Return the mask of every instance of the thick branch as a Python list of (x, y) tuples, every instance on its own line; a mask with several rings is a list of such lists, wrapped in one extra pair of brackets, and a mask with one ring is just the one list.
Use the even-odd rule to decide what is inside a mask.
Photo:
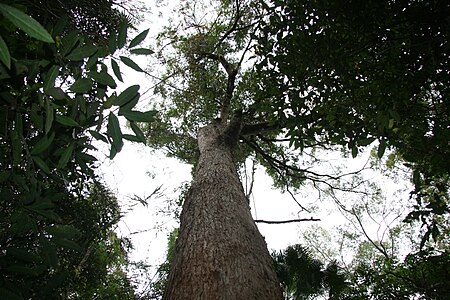
[(225, 142), (233, 147), (238, 144), (239, 140), (239, 136), (242, 129), (242, 111), (236, 111), (235, 114), (223, 133)]
[(237, 0), (235, 1), (236, 7), (236, 15), (233, 22), (232, 26), (229, 28), (221, 38), (217, 44), (216, 43), (215, 49), (217, 49), (229, 35), (235, 31), (240, 17), (240, 5), (239, 0)]
[(251, 124), (247, 124), (242, 128), (241, 135), (246, 136), (262, 134), (268, 132), (280, 129), (280, 126), (276, 125), (271, 125), (267, 122), (260, 122), (262, 123)]
[(276, 221), (258, 220), (254, 220), (255, 223), (259, 223), (274, 224), (282, 224), (298, 222), (311, 221), (320, 221), (320, 219), (314, 218), (310, 217), (312, 218), (291, 219), (291, 220)]
[(228, 75), (228, 76), (232, 76), (234, 74), (235, 77), (237, 72), (237, 71), (232, 64), (231, 64), (227, 61), (223, 55), (219, 55), (211, 53), (203, 52), (202, 52), (198, 54), (201, 54), (199, 55), (219, 62), (223, 67)]
[(236, 78), (239, 69), (227, 61), (223, 55), (219, 55), (211, 53), (199, 53), (203, 56), (219, 62), (223, 67), (228, 75), (227, 86), (224, 99), (221, 104), (221, 108), (220, 117), (223, 122), (227, 122), (229, 116), (231, 99), (234, 91)]

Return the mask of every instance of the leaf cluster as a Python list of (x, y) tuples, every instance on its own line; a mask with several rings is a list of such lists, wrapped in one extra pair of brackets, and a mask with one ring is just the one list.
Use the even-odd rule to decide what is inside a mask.
[(348, 296), (352, 299), (368, 299), (366, 298), (381, 299), (393, 298), (400, 299), (409, 299), (413, 297), (419, 297), (422, 299), (446, 299), (450, 295), (450, 291), (448, 287), (448, 275), (450, 266), (448, 262), (449, 256), (448, 251), (440, 252), (433, 251), (433, 249), (428, 248), (417, 252), (410, 253), (403, 261), (397, 262), (382, 256), (377, 256), (373, 259), (368, 261), (362, 261), (354, 267), (348, 276), (351, 288), (349, 289)]
[(317, 295), (327, 294), (328, 299), (340, 299), (347, 287), (346, 277), (341, 269), (336, 262), (331, 262), (326, 266), (320, 261), (314, 258), (308, 249), (298, 244), (291, 246), (280, 252), (273, 252), (272, 257), (277, 275), (283, 287), (285, 295), (288, 299), (310, 299)]
[(75, 0), (77, 1), (62, 0), (58, 1), (58, 5), (51, 1), (43, 0), (33, 0), (29, 1), (21, 0), (17, 1), (3, 0), (4, 3), (25, 11), (25, 13), (41, 24), (56, 24), (63, 15), (67, 18), (68, 23), (64, 30), (65, 34), (73, 30), (77, 30), (83, 35), (92, 40), (95, 44), (106, 45), (111, 33), (115, 32), (124, 21), (128, 26), (134, 25), (137, 21), (138, 11), (130, 5), (119, 1), (109, 0)]
[[(33, 8), (32, 4), (18, 9), (6, 4), (1, 4), (2, 11), (0, 33), (2, 37), (0, 63), (0, 229), (1, 266), (0, 294), (10, 299), (19, 299), (59, 297), (66, 298), (69, 294), (88, 299), (101, 292), (124, 296), (120, 299), (130, 299), (134, 297), (132, 286), (123, 269), (129, 244), (115, 235), (113, 230), (120, 218), (120, 211), (116, 199), (100, 184), (95, 172), (97, 160), (92, 154), (96, 149), (92, 144), (93, 137), (111, 144), (111, 158), (122, 148), (124, 138), (145, 143), (144, 135), (135, 123), (153, 120), (154, 111), (140, 112), (133, 109), (139, 99), (138, 86), (130, 87), (118, 95), (110, 91), (117, 87), (116, 80), (108, 73), (107, 58), (126, 44), (127, 24), (120, 26), (120, 31), (110, 31), (108, 45), (99, 45), (77, 30), (68, 31), (67, 17), (61, 16), (57, 23), (39, 23), (22, 11)], [(122, 134), (117, 115), (129, 121), (135, 135)], [(145, 38), (146, 32), (132, 40), (128, 46), (136, 48)], [(118, 79), (121, 73), (117, 64), (114, 72)], [(108, 124), (104, 133), (103, 123), (106, 116)], [(116, 116), (111, 107), (118, 111)]]

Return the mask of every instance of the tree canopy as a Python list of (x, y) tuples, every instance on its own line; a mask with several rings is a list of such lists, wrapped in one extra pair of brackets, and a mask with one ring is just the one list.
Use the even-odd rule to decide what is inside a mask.
[[(258, 37), (258, 49), (261, 59), (258, 65), (259, 74), (263, 79), (261, 105), (269, 105), (274, 111), (278, 122), (285, 124), (292, 143), (301, 148), (312, 143), (346, 145), (356, 157), (360, 148), (378, 139), (378, 157), (384, 156), (385, 148), (393, 147), (412, 169), (415, 188), (412, 195), (417, 201), (416, 211), (409, 216), (413, 219), (428, 218), (434, 214), (448, 213), (448, 177), (450, 170), (448, 163), (450, 133), (449, 126), (449, 89), (446, 72), (449, 61), (449, 4), (444, 1), (421, 2), (413, 1), (401, 1), (360, 3), (356, 1), (291, 1), (287, 2), (267, 1), (263, 6), (268, 17), (261, 27)], [(434, 221), (429, 220), (430, 229), (434, 227)]]

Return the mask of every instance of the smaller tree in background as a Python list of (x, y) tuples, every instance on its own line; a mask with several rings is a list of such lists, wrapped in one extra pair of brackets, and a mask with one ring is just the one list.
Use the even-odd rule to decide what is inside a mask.
[(284, 295), (285, 299), (310, 299), (314, 296), (318, 296), (324, 294), (328, 295), (328, 299), (339, 299), (347, 287), (346, 277), (335, 261), (330, 262), (326, 267), (322, 262), (315, 258), (307, 248), (297, 244), (289, 247), (282, 251), (271, 253), (273, 258), (277, 275), (284, 290)]

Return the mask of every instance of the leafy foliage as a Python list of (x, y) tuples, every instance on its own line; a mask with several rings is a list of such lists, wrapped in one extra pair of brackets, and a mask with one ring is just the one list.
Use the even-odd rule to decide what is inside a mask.
[(12, 1), (8, 0), (3, 0), (4, 3), (22, 10), (27, 14), (42, 24), (55, 24), (59, 21), (61, 17), (66, 18), (68, 23), (65, 29), (65, 34), (73, 30), (78, 30), (82, 35), (87, 37), (97, 44), (106, 45), (111, 34), (114, 35), (118, 28), (122, 28), (123, 32), (127, 26), (121, 26), (125, 20), (126, 25), (131, 26), (136, 22), (139, 15), (137, 9), (122, 2), (111, 0), (95, 0), (91, 1), (83, 0), (78, 0), (74, 1), (64, 0), (58, 1), (58, 5), (54, 5), (51, 1), (33, 0), (29, 1), (19, 0)]
[(282, 251), (272, 253), (272, 257), (274, 262), (277, 275), (284, 289), (285, 295), (287, 299), (310, 299), (314, 296), (317, 296), (326, 293), (329, 299), (341, 299), (340, 297), (347, 286), (346, 278), (341, 269), (335, 262), (331, 262), (325, 268), (322, 262), (314, 258), (308, 249), (298, 244), (289, 247)]
[[(31, 22), (26, 13), (6, 4), (2, 4), (2, 16), (0, 22), (2, 61), (0, 68), (0, 241), (1, 252), (0, 261), (2, 275), (0, 281), (1, 294), (13, 299), (78, 297), (82, 298), (103, 297), (107, 299), (131, 299), (135, 296), (131, 284), (124, 271), (127, 262), (126, 253), (130, 246), (128, 242), (117, 237), (113, 230), (120, 218), (120, 210), (114, 197), (100, 184), (95, 172), (96, 159), (91, 152), (96, 150), (92, 143), (93, 137), (111, 144), (111, 159), (121, 149), (123, 135), (112, 107), (132, 123), (153, 120), (154, 112), (136, 113), (133, 109), (139, 98), (139, 93), (134, 93), (132, 101), (127, 94), (120, 98), (131, 102), (118, 104), (114, 102), (118, 97), (110, 91), (117, 86), (114, 78), (108, 73), (107, 60), (118, 49), (119, 33), (114, 30), (109, 31), (109, 43), (105, 45), (90, 39), (88, 34), (70, 29), (73, 24), (66, 26), (68, 18), (64, 18), (64, 10), (60, 11), (60, 19), (54, 24), (51, 17), (41, 26), (35, 21)], [(144, 143), (143, 134), (135, 125), (133, 139)], [(31, 8), (36, 4), (26, 2), (27, 6), (15, 5), (19, 9), (28, 9), (41, 16)], [(104, 131), (103, 121), (109, 111), (108, 122), (113, 124)], [(48, 37), (40, 41), (32, 37)]]
[(449, 212), (448, 200), (450, 166), (448, 162), (450, 133), (449, 89), (446, 71), (450, 61), (448, 48), (450, 7), (447, 1), (418, 2), (413, 1), (366, 2), (326, 1), (265, 1), (264, 6), (266, 17), (259, 29), (257, 53), (260, 57), (258, 72), (262, 81), (257, 110), (271, 110), (275, 122), (283, 124), (288, 132), (291, 144), (301, 149), (307, 145), (320, 143), (344, 145), (350, 149), (353, 156), (357, 155), (361, 148), (378, 139), (379, 144), (377, 154), (381, 158), (387, 148), (393, 147), (412, 169), (415, 188), (411, 196), (417, 200), (417, 206), (408, 219), (421, 219), (429, 229), (427, 236), (437, 229), (435, 216)]
[(432, 249), (425, 249), (419, 252), (411, 253), (402, 261), (397, 261), (389, 259), (381, 255), (375, 255), (372, 260), (364, 259), (355, 264), (348, 275), (350, 287), (347, 293), (349, 298), (356, 299), (385, 299), (389, 298), (404, 299), (410, 299), (418, 297), (421, 299), (446, 299), (450, 295), (450, 291), (448, 287), (448, 275), (450, 271), (448, 260), (449, 256), (448, 251), (441, 252), (437, 252)]

